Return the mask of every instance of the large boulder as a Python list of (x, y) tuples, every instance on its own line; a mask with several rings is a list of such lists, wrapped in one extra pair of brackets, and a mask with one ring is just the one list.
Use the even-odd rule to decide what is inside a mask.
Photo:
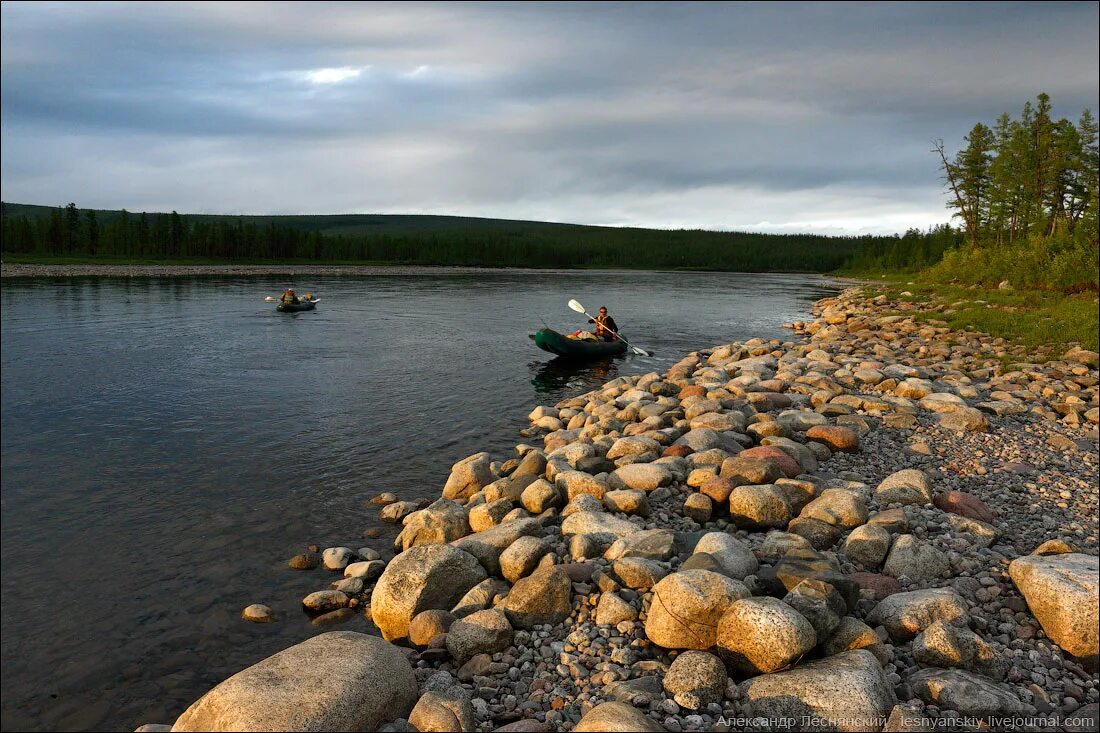
[(637, 456), (649, 453), (660, 453), (663, 447), (655, 440), (647, 436), (622, 437), (614, 443), (606, 454), (606, 459), (613, 460), (625, 457)]
[(943, 621), (961, 627), (967, 626), (969, 619), (968, 607), (964, 599), (953, 590), (937, 588), (900, 593), (894, 593), (878, 603), (868, 616), (868, 623), (875, 626), (882, 625), (893, 639), (900, 641), (908, 641), (937, 621)]
[(1034, 708), (1022, 702), (1008, 685), (1001, 684), (980, 675), (957, 669), (942, 669), (932, 668), (918, 671), (909, 677), (908, 683), (921, 699), (942, 709), (954, 710), (964, 715), (977, 717), (1026, 715), (1034, 712)]
[(486, 502), (494, 502), (504, 498), (514, 502), (519, 501), (524, 490), (530, 485), (538, 480), (538, 476), (528, 475), (512, 475), (499, 479), (484, 487), (481, 492)]
[(662, 732), (667, 730), (640, 710), (631, 705), (619, 702), (606, 702), (596, 706), (583, 716), (573, 729), (577, 733), (610, 733), (629, 732), (650, 733)]
[(875, 498), (881, 507), (890, 504), (917, 505), (926, 505), (933, 502), (933, 487), (931, 479), (924, 472), (917, 469), (904, 469), (889, 475), (879, 484), (875, 491)]
[(447, 632), (446, 642), (447, 650), (459, 665), (478, 654), (493, 654), (509, 647), (513, 639), (513, 629), (504, 613), (497, 609), (488, 609), (475, 612), (463, 618), (454, 621)]
[(715, 448), (719, 448), (728, 452), (739, 452), (741, 448), (740, 444), (736, 441), (724, 434), (708, 428), (697, 428), (687, 432), (675, 441), (673, 445), (690, 447), (694, 451), (700, 452)]
[(939, 413), (949, 412), (966, 408), (967, 404), (962, 398), (955, 394), (949, 393), (933, 393), (926, 396), (919, 401), (919, 406), (924, 409)]
[(915, 582), (922, 582), (939, 578), (949, 572), (951, 568), (950, 563), (946, 555), (931, 545), (921, 541), (916, 536), (907, 534), (899, 537), (893, 542), (883, 567), (883, 573), (896, 578), (906, 577)]
[[(775, 565), (773, 570), (775, 581), (785, 592), (789, 592), (806, 579), (818, 580), (833, 586), (845, 601), (849, 610), (854, 609), (859, 597), (859, 584), (841, 571), (835, 558), (810, 550), (791, 550)], [(775, 587), (774, 594), (779, 595), (779, 587)], [(759, 576), (764, 577), (763, 567)]]
[(454, 464), (442, 493), (443, 498), (465, 500), (478, 491), (492, 482), (494, 478), (490, 469), (490, 458), (488, 453), (481, 452), (460, 460)]
[(322, 555), (322, 559), (324, 567), (329, 570), (342, 570), (355, 559), (355, 553), (349, 548), (345, 547), (333, 547), (325, 549)]
[(452, 607), (451, 614), (457, 618), (461, 618), (494, 605), (498, 599), (506, 596), (510, 588), (508, 584), (496, 578), (487, 578), (473, 587)]
[(756, 553), (763, 562), (774, 564), (792, 550), (804, 551), (813, 549), (809, 541), (798, 535), (774, 530), (768, 533)]
[(445, 544), (469, 534), (470, 528), (465, 508), (456, 502), (446, 499), (439, 499), (424, 509), (410, 515), (394, 544), (402, 552), (414, 546), (422, 544)]
[(748, 674), (770, 673), (786, 668), (813, 648), (817, 642), (815, 631), (811, 624), (797, 611), (778, 599), (767, 597), (737, 599), (720, 618), (717, 630), (716, 643), (723, 654), (734, 667)]
[(705, 709), (709, 704), (716, 703), (720, 704), (724, 698), (728, 677), (724, 664), (718, 657), (703, 651), (692, 650), (684, 652), (676, 657), (662, 681), (663, 687), (681, 707), (693, 710)]
[(229, 731), (262, 730), (278, 731), (377, 730), (380, 725), (407, 716), (417, 698), (417, 682), (407, 658), (398, 648), (376, 637), (349, 631), (337, 631), (319, 635), (279, 652), (236, 674), (216, 686), (188, 708), (176, 721), (172, 729), (178, 731)]
[(406, 638), (411, 618), (425, 609), (449, 609), (473, 587), (486, 578), (486, 572), (475, 557), (452, 546), (431, 544), (416, 546), (394, 558), (378, 580), (371, 598), (372, 619), (387, 641)]
[(537, 625), (544, 624), (557, 625), (566, 619), (571, 611), (571, 598), (572, 586), (568, 574), (559, 566), (547, 566), (539, 569), (530, 575), (516, 582), (502, 605), (503, 610), (513, 625), (520, 628), (529, 630)]
[(805, 663), (789, 671), (756, 676), (744, 684), (744, 694), (753, 716), (800, 721), (802, 729), (845, 731), (879, 731), (896, 702), (895, 694), (878, 661), (869, 651), (860, 649), (841, 653), (822, 660)]
[(653, 587), (651, 603), (645, 625), (646, 636), (655, 644), (672, 649), (708, 649), (715, 644), (718, 623), (721, 617), (734, 602), (750, 595), (748, 589), (741, 583), (718, 573), (702, 570), (689, 570), (668, 575)]
[(1068, 553), (1048, 556), (1031, 555), (1014, 559), (1009, 566), (1010, 577), (1025, 598), (1032, 613), (1039, 621), (1045, 633), (1057, 644), (1072, 655), (1085, 658), (1096, 657), (1098, 653), (1098, 609), (1100, 605), (1100, 593), (1098, 577), (1100, 562), (1097, 557), (1078, 553)]

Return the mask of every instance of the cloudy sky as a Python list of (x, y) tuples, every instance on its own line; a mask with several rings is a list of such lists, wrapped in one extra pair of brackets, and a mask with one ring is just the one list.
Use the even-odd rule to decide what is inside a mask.
[(215, 213), (437, 213), (606, 224), (776, 231), (891, 232), (947, 220), (931, 140), (943, 137), (953, 147), (973, 124), (1019, 108), (1041, 90), (1051, 94), (1057, 114), (1076, 119), (1084, 107), (1098, 107), (1098, 3), (585, 4), (4, 3), (2, 7), (2, 127), (0, 181), (5, 201), (54, 205), (72, 200), (82, 207)]

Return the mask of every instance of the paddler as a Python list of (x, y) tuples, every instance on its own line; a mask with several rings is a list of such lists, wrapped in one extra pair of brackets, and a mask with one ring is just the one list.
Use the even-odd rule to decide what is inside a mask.
[(293, 289), (287, 288), (280, 298), (280, 302), (285, 305), (296, 305), (300, 303), (299, 299), (296, 295)]
[(618, 337), (619, 328), (613, 318), (608, 314), (608, 310), (606, 306), (601, 306), (596, 319), (589, 319), (589, 323), (594, 323), (596, 327), (596, 335), (599, 340), (609, 342), (616, 341)]

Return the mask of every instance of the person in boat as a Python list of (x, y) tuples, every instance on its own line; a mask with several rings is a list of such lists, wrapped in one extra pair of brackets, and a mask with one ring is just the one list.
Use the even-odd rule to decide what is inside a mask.
[(280, 302), (285, 305), (296, 305), (301, 302), (295, 293), (293, 289), (287, 288), (280, 298)]
[(596, 327), (596, 336), (600, 341), (611, 342), (616, 341), (618, 337), (619, 328), (613, 318), (609, 315), (606, 306), (601, 306), (595, 319), (589, 319), (589, 323), (594, 323)]

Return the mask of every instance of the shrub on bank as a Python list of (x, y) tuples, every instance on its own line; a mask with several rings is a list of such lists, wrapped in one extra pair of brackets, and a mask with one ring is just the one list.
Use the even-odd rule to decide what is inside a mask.
[(1069, 293), (1097, 290), (1100, 283), (1097, 240), (1064, 236), (1034, 237), (1010, 245), (965, 247), (948, 251), (940, 262), (922, 273), (921, 279), (930, 282), (941, 283), (954, 282), (993, 287), (1006, 280), (1015, 288), (1049, 290)]

